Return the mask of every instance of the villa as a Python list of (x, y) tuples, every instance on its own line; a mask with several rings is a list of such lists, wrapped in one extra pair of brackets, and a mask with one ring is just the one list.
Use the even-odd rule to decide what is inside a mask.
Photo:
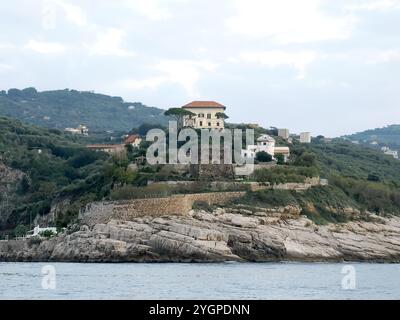
[(186, 116), (183, 121), (185, 127), (191, 127), (197, 129), (223, 129), (225, 124), (224, 123), (224, 118), (219, 115), (225, 112), (226, 107), (218, 102), (212, 101), (193, 101), (181, 107), (195, 114), (194, 116)]

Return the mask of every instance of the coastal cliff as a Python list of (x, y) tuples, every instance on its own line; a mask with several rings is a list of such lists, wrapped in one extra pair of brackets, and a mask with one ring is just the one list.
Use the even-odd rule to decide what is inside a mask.
[(202, 262), (247, 261), (265, 262), (278, 261), (355, 261), (378, 262), (400, 262), (400, 218), (392, 216), (384, 218), (372, 215), (363, 221), (359, 220), (338, 224), (316, 225), (305, 216), (284, 213), (287, 208), (277, 212), (263, 212), (251, 213), (244, 210), (216, 208), (212, 213), (194, 209), (186, 216), (176, 216), (172, 215), (157, 217), (152, 216), (134, 217), (130, 221), (114, 219), (81, 225), (79, 231), (67, 232), (50, 239), (34, 239), (0, 242), (0, 261), (58, 261), (81, 262)]

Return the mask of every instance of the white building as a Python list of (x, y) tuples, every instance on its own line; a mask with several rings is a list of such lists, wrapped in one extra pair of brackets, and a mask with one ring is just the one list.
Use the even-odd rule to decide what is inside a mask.
[(224, 128), (224, 118), (217, 115), (225, 112), (226, 107), (218, 102), (212, 101), (193, 101), (183, 106), (182, 108), (191, 112), (194, 113), (194, 116), (188, 116), (184, 118), (183, 122), (183, 126), (188, 127), (192, 127), (196, 129), (220, 129)]
[(275, 139), (270, 136), (266, 134), (262, 134), (257, 140), (257, 148), (256, 152), (259, 152), (264, 151), (268, 153), (273, 156), (274, 156), (275, 140)]
[(284, 162), (287, 162), (289, 158), (290, 154), (290, 150), (289, 147), (285, 146), (281, 146), (283, 147), (275, 147), (274, 150), (274, 155), (281, 154), (284, 156)]
[(79, 125), (78, 128), (65, 128), (64, 131), (72, 134), (76, 134), (81, 135), (88, 136), (88, 131), (89, 131), (87, 127), (83, 125)]
[(300, 143), (311, 143), (311, 133), (309, 132), (304, 132), (300, 133)]
[(283, 146), (285, 147), (275, 147), (275, 139), (268, 135), (265, 134), (260, 136), (257, 140), (257, 145), (248, 145), (246, 149), (242, 149), (241, 152), (242, 157), (251, 159), (255, 158), (257, 153), (263, 151), (269, 154), (273, 157), (277, 154), (283, 154), (285, 163), (290, 155), (290, 151), (289, 147)]
[(49, 227), (41, 228), (40, 227), (39, 225), (32, 230), (28, 232), (27, 237), (32, 237), (41, 235), (39, 234), (46, 231), (50, 231), (54, 234), (57, 234), (57, 228), (53, 227)]
[(386, 155), (389, 155), (396, 159), (399, 159), (398, 152), (399, 151), (392, 150), (391, 149), (384, 151), (385, 156)]
[(286, 140), (289, 139), (290, 136), (289, 129), (278, 129), (278, 136)]

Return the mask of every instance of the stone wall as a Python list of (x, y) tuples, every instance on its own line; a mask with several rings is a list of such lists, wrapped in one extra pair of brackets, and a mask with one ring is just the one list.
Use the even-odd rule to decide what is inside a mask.
[[(218, 191), (241, 190), (239, 191), (247, 190), (256, 191), (268, 189), (289, 190), (299, 191), (303, 191), (307, 190), (312, 187), (321, 185), (321, 186), (329, 184), (326, 179), (321, 179), (318, 177), (314, 177), (312, 178), (308, 178), (302, 183), (284, 183), (280, 184), (272, 185), (268, 183), (262, 183), (251, 181), (215, 181), (207, 182), (211, 191)], [(198, 181), (158, 181), (151, 184), (164, 185), (184, 185), (189, 186), (193, 184), (198, 183)]]
[(90, 224), (103, 223), (113, 219), (129, 221), (137, 217), (150, 216), (157, 217), (169, 215), (178, 215), (183, 216), (188, 214), (192, 208), (194, 201), (204, 201), (211, 205), (224, 204), (233, 199), (243, 196), (246, 192), (215, 192), (211, 193), (204, 193), (180, 195), (175, 195), (164, 198), (153, 198), (129, 200), (109, 202), (99, 202), (90, 204), (80, 213), (80, 217), (84, 223)]

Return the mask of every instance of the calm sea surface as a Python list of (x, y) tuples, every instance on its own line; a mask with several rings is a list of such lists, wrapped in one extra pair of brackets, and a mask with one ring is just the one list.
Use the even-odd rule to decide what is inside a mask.
[(7, 299), (208, 299), (400, 299), (400, 264), (317, 264), (295, 263), (257, 263), (187, 264), (111, 264), (45, 263), (0, 263), (0, 299)]

